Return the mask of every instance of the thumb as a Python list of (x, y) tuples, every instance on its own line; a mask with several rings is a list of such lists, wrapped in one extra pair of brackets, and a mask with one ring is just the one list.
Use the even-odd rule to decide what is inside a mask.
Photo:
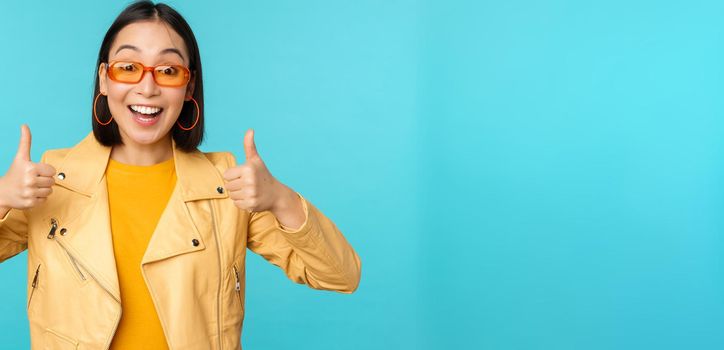
[(31, 145), (31, 133), (29, 128), (25, 123), (21, 127), (21, 136), (17, 152), (15, 158), (20, 160), (31, 161), (30, 155)]
[(254, 139), (254, 130), (252, 129), (248, 129), (245, 135), (244, 140), (244, 148), (246, 156), (246, 160), (248, 160), (254, 157), (259, 157), (255, 144)]

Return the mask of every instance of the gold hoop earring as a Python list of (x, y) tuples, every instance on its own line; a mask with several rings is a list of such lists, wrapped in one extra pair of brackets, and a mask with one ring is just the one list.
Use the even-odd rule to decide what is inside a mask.
[(98, 99), (101, 95), (101, 93), (100, 93), (95, 97), (93, 105), (93, 114), (95, 119), (100, 125), (104, 126), (110, 124), (113, 119), (113, 118), (112, 114), (111, 117), (106, 123), (102, 123), (99, 119), (97, 115), (96, 108), (97, 101)]
[(196, 108), (196, 118), (192, 126), (188, 128), (186, 128), (180, 124), (180, 123), (177, 119), (177, 124), (181, 129), (185, 131), (192, 130), (197, 124), (200, 118), (200, 112), (198, 104), (196, 100), (192, 97), (191, 98), (191, 102), (192, 100)]

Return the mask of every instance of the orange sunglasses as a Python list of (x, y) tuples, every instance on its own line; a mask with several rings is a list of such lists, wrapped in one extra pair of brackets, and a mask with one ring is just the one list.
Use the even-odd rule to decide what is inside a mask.
[(190, 79), (190, 72), (188, 68), (180, 65), (160, 65), (151, 67), (147, 67), (138, 62), (120, 61), (114, 61), (106, 64), (107, 72), (110, 79), (117, 82), (133, 84), (141, 81), (146, 71), (150, 71), (156, 84), (160, 86), (171, 87), (179, 87), (188, 83)]

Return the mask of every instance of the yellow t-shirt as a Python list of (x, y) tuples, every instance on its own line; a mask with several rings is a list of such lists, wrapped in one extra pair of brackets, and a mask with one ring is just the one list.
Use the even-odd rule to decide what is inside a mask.
[(121, 319), (109, 349), (168, 349), (164, 333), (149, 292), (141, 273), (141, 261), (156, 225), (167, 204), (176, 182), (176, 175), (173, 157), (166, 161), (150, 166), (139, 166), (124, 164), (110, 159), (106, 171), (114, 252), (120, 288), (122, 312)]

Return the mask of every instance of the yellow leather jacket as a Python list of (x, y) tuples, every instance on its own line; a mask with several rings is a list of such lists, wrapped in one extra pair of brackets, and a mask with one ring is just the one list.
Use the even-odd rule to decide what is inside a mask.
[[(359, 284), (361, 270), (360, 259), (333, 222), (298, 193), (305, 209), (306, 219), (301, 229), (293, 232), (284, 229), (270, 211), (249, 213), (236, 207), (223, 188), (223, 171), (236, 165), (233, 155), (227, 152), (183, 152), (176, 149), (174, 141), (174, 157), (177, 174), (177, 184), (150, 240), (140, 267), (171, 349), (241, 349), (240, 338), (244, 312), (244, 284), (246, 247), (281, 268), (293, 282), (307, 284), (310, 288), (352, 293)], [(56, 185), (47, 201), (29, 210), (11, 210), (0, 222), (0, 262), (28, 249), (28, 276), (27, 299), (32, 349), (108, 349), (121, 316), (120, 295), (111, 236), (105, 170), (111, 149), (102, 145), (90, 133), (75, 147), (46, 151), (41, 161), (56, 167)]]

